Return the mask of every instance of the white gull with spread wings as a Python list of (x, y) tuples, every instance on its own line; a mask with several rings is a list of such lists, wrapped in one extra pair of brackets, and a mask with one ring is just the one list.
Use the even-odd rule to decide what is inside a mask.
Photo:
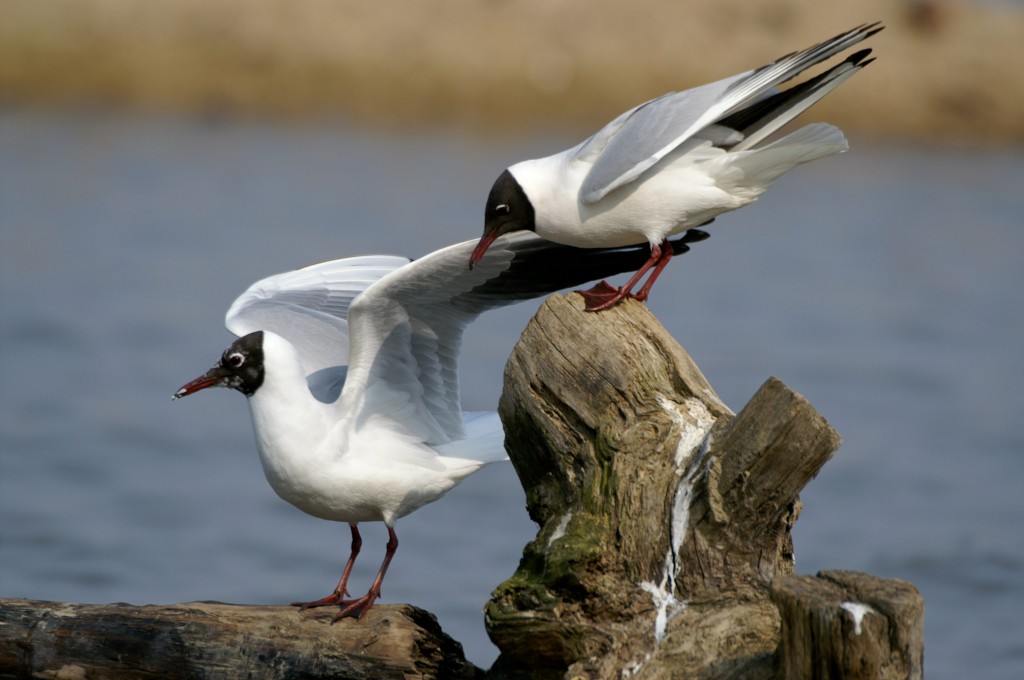
[[(393, 256), (352, 257), (323, 263), (256, 282), (232, 304), (226, 316), (227, 329), (239, 337), (208, 372), (177, 390), (176, 399), (210, 387), (232, 387), (248, 397), (259, 455), (267, 479), (277, 495), (310, 515), (351, 525), (352, 551), (336, 589), (323, 599), (295, 604), (302, 607), (339, 605), (335, 619), (361, 616), (379, 596), (382, 581), (398, 544), (394, 526), (398, 519), (435, 500), (484, 465), (506, 458), (502, 426), (496, 413), (463, 413), (460, 402), (457, 360), (464, 328), (484, 311), (635, 268), (647, 257), (643, 247), (577, 250), (522, 233), (502, 240), (471, 271), (464, 266), (473, 246), (472, 240), (440, 250), (415, 261)], [(358, 522), (383, 521), (390, 531), (385, 558), (367, 595), (346, 600), (348, 578), (361, 546)], [(707, 234), (692, 230), (671, 244), (678, 254)]]

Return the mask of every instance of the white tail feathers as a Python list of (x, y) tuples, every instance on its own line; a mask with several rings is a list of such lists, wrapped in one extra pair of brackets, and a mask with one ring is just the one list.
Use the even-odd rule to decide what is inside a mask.
[[(493, 412), (463, 412), (465, 438), (443, 444), (434, 447), (442, 457), (456, 459), (466, 459), (480, 467), (485, 464), (509, 459), (504, 448), (504, 430), (498, 414)], [(456, 467), (460, 465), (457, 461), (445, 462), (446, 467)]]
[(754, 197), (762, 192), (782, 175), (798, 165), (847, 150), (848, 144), (841, 130), (831, 124), (819, 123), (806, 126), (766, 146), (756, 149), (724, 154), (720, 161), (723, 166), (715, 175), (720, 186), (728, 186), (735, 189), (752, 191)]

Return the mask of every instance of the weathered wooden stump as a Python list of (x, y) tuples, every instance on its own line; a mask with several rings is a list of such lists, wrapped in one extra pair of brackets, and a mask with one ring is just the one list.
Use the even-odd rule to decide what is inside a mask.
[(343, 620), (332, 626), (333, 608), (303, 611), (283, 606), (245, 606), (198, 602), (170, 606), (90, 605), (8, 599), (0, 601), (0, 678), (52, 678), (59, 680), (166, 678), (270, 679), (285, 678), (475, 678), (483, 672), (465, 660), (461, 645), (443, 633), (434, 615), (409, 605), (377, 605), (359, 621)]
[(780, 618), (768, 592), (774, 578), (794, 573), (791, 527), (800, 513), (799, 492), (838, 448), (841, 438), (805, 399), (774, 378), (767, 381), (737, 416), (723, 404), (689, 356), (642, 305), (630, 301), (600, 314), (584, 313), (578, 295), (549, 298), (528, 326), (508, 363), (500, 406), (510, 456), (525, 487), (529, 514), (541, 526), (537, 537), (526, 547), (517, 572), (497, 589), (486, 610), (487, 630), (502, 654), (491, 673), (497, 677), (621, 677), (774, 678), (780, 641)]
[(777, 661), (779, 677), (824, 680), (886, 680), (919, 679), (923, 677), (923, 624), (924, 602), (917, 590), (907, 582), (846, 571), (824, 571), (815, 577), (789, 575), (772, 581), (770, 593), (781, 614), (782, 632)]

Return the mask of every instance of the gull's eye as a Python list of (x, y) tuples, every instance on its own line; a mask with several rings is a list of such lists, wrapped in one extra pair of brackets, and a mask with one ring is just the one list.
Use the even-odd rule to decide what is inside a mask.
[(227, 365), (233, 368), (239, 368), (245, 363), (245, 358), (243, 354), (237, 352), (228, 355), (225, 359)]
[(500, 204), (495, 206), (494, 210), (496, 214), (506, 214), (506, 215), (510, 213), (510, 206), (507, 204)]

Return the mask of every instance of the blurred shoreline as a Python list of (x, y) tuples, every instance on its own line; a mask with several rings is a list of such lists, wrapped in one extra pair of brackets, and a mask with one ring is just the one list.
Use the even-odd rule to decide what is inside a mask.
[(220, 116), (249, 115), (302, 119), (343, 117), (382, 126), (436, 125), (508, 131), (564, 125), (596, 126), (635, 104), (668, 91), (684, 89), (752, 68), (864, 22), (882, 20), (887, 29), (867, 42), (879, 60), (805, 115), (802, 121), (827, 120), (858, 134), (931, 143), (1022, 144), (1024, 137), (1024, 9), (1018, 4), (875, 0), (832, 7), (808, 0), (774, 1), (753, 5), (735, 0), (639, 0), (611, 5), (574, 0), (411, 0), (372, 4), (346, 0), (172, 1), (94, 0), (0, 1), (0, 104), (8, 106), (111, 106), (152, 111)]

